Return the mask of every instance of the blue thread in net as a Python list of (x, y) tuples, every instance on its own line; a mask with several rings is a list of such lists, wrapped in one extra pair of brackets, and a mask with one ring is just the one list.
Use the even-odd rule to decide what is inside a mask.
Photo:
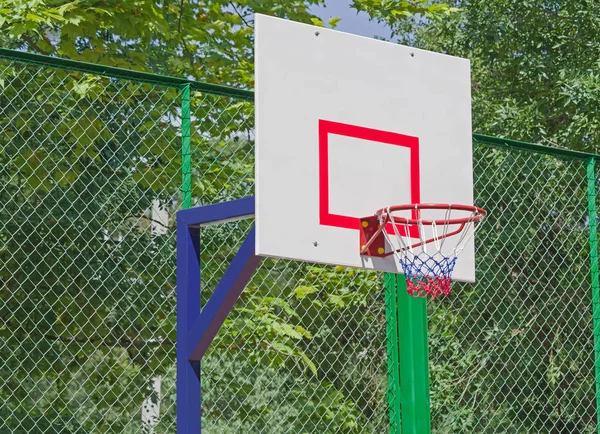
[(442, 295), (450, 295), (451, 277), (457, 258), (456, 256), (447, 257), (437, 253), (433, 256), (423, 252), (417, 255), (405, 255), (400, 258), (400, 262), (406, 281), (409, 295), (418, 297), (429, 296), (433, 298)]

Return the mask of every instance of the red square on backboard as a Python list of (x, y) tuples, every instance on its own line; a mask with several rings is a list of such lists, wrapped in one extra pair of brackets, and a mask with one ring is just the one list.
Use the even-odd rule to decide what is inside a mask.
[[(329, 209), (329, 135), (332, 134), (409, 148), (410, 154), (410, 187), (411, 203), (420, 203), (419, 139), (417, 137), (359, 126), (320, 119), (319, 124), (319, 221), (321, 225), (331, 226), (350, 229), (360, 229), (360, 216), (350, 216), (331, 213)], [(365, 158), (365, 169), (368, 169), (368, 154)], [(384, 206), (393, 204), (382, 204)], [(393, 231), (388, 227), (389, 232)]]

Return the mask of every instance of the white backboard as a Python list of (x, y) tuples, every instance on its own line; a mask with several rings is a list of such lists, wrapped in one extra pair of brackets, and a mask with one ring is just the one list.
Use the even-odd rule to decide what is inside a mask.
[[(396, 257), (374, 258), (359, 255), (359, 219), (389, 205), (419, 202), (473, 204), (470, 65), (468, 60), (256, 14), (255, 70), (256, 121), (256, 253), (260, 255), (394, 272), (402, 272)], [(475, 281), (474, 247), (472, 239), (459, 257), (453, 276), (454, 280)]]

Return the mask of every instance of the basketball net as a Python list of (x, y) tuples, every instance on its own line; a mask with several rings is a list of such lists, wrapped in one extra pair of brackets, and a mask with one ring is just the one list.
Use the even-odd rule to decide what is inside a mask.
[[(423, 219), (421, 215), (423, 210), (428, 210), (427, 206), (417, 204), (412, 212), (416, 214), (416, 218), (409, 219), (394, 217), (394, 211), (389, 208), (384, 209), (386, 217), (383, 212), (378, 215), (380, 225), (386, 224), (386, 220), (391, 224), (399, 247), (395, 252), (404, 274), (406, 281), (408, 294), (414, 297), (430, 297), (434, 299), (441, 296), (448, 296), (451, 291), (452, 274), (459, 255), (464, 249), (472, 238), (483, 217), (477, 209), (470, 211), (465, 215), (466, 211), (460, 209), (462, 224), (451, 223), (454, 219), (452, 205), (447, 205), (443, 219)], [(420, 241), (415, 243), (415, 239), (410, 237), (410, 226), (417, 226)], [(448, 243), (447, 238), (457, 236), (456, 243)], [(389, 234), (384, 230), (384, 235), (389, 243), (393, 246)], [(403, 226), (404, 231), (398, 229)]]

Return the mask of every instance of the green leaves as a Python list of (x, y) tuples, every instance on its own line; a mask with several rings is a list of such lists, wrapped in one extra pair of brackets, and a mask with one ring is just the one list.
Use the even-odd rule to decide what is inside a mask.
[(319, 290), (315, 287), (305, 286), (300, 286), (294, 290), (297, 299), (301, 300), (309, 295), (314, 293), (318, 291)]
[(230, 348), (240, 348), (238, 342), (242, 341), (246, 342), (251, 341), (254, 347), (261, 350), (270, 359), (273, 366), (285, 366), (292, 362), (299, 362), (303, 364), (317, 375), (316, 366), (302, 350), (300, 341), (312, 338), (312, 334), (298, 322), (301, 320), (298, 314), (286, 300), (272, 296), (262, 297), (252, 294), (245, 307), (236, 309), (225, 322), (224, 326), (229, 330), (230, 335), (224, 335), (214, 346), (226, 346)]
[(393, 36), (401, 36), (404, 31), (404, 24), (414, 17), (421, 17), (421, 19), (416, 18), (416, 22), (422, 21), (422, 17), (432, 20), (438, 20), (447, 15), (457, 12), (458, 8), (449, 6), (446, 2), (432, 2), (428, 0), (413, 0), (409, 1), (401, 0), (353, 0), (352, 7), (359, 11), (366, 12), (372, 19), (385, 24), (390, 27)]
[[(180, 202), (181, 176), (179, 90), (34, 66), (4, 62), (0, 67), (0, 199), (0, 347), (3, 352), (0, 399), (13, 407), (0, 406), (0, 423), (42, 432), (50, 426), (57, 432), (140, 432), (142, 400), (149, 396), (148, 383), (157, 378), (166, 378), (161, 396), (167, 403), (173, 393), (175, 323), (174, 238), (172, 214)], [(214, 416), (206, 422), (234, 432), (250, 432), (260, 426), (271, 432), (381, 432), (386, 419), (384, 404), (385, 383), (384, 324), (381, 284), (378, 274), (345, 269), (265, 260), (217, 337), (203, 366), (203, 386), (208, 397), (202, 410)], [(309, 7), (322, 1), (189, 1), (57, 2), (0, 0), (0, 24), (2, 45), (80, 60), (253, 88), (253, 12), (259, 12), (323, 26), (336, 27), (339, 17), (324, 22), (310, 14)], [(192, 95), (193, 197), (200, 203), (219, 202), (253, 193), (253, 104), (197, 92)], [(247, 227), (239, 222), (202, 229), (203, 298), (207, 297)], [(173, 431), (173, 401), (161, 407), (161, 432)], [(162, 221), (154, 215), (158, 207), (169, 215)], [(279, 415), (280, 430), (266, 415)]]
[(575, 149), (597, 152), (599, 139), (598, 130), (598, 99), (597, 84), (590, 74), (597, 70), (597, 56), (593, 55), (600, 43), (596, 37), (600, 28), (599, 9), (596, 3), (585, 0), (549, 5), (532, 2), (518, 3), (497, 0), (489, 2), (473, 2), (444, 22), (423, 28), (419, 39), (422, 47), (470, 58), (472, 62), (474, 127), (478, 130), (491, 134), (534, 142), (551, 143)]
[(341, 19), (340, 17), (331, 17), (328, 21), (328, 25), (332, 28), (336, 28), (338, 23), (342, 20)]
[[(9, 39), (4, 44), (46, 54), (63, 56), (79, 60), (184, 77), (193, 77), (199, 80), (248, 88), (253, 88), (253, 16), (255, 12), (282, 17), (321, 26), (326, 24), (308, 11), (311, 4), (320, 4), (323, 0), (294, 0), (283, 3), (276, 0), (258, 1), (231, 1), (211, 0), (203, 2), (191, 1), (158, 3), (150, 1), (94, 2), (67, 1), (56, 4), (38, 0), (0, 0), (0, 28)], [(333, 18), (328, 22), (334, 28), (339, 19)]]
[(323, 27), (325, 27), (325, 25), (321, 19), (317, 17), (312, 17), (311, 19), (311, 23), (316, 26)]
[(140, 410), (149, 377), (162, 373), (173, 363), (174, 321), (171, 314), (174, 307), (174, 239), (166, 221), (166, 236), (154, 237), (147, 223), (154, 203), (170, 204), (181, 189), (178, 133), (177, 126), (164, 120), (173, 119), (176, 112), (172, 104), (179, 92), (111, 79), (2, 61), (0, 66), (4, 85), (0, 93), (0, 216), (0, 349), (6, 362), (1, 369), (0, 402), (10, 402), (15, 415), (7, 426), (6, 406), (0, 406), (0, 430), (27, 425), (38, 431), (43, 426), (35, 414), (45, 412), (51, 420), (66, 420), (61, 432), (71, 425), (86, 431), (119, 431), (133, 425), (128, 409)]

